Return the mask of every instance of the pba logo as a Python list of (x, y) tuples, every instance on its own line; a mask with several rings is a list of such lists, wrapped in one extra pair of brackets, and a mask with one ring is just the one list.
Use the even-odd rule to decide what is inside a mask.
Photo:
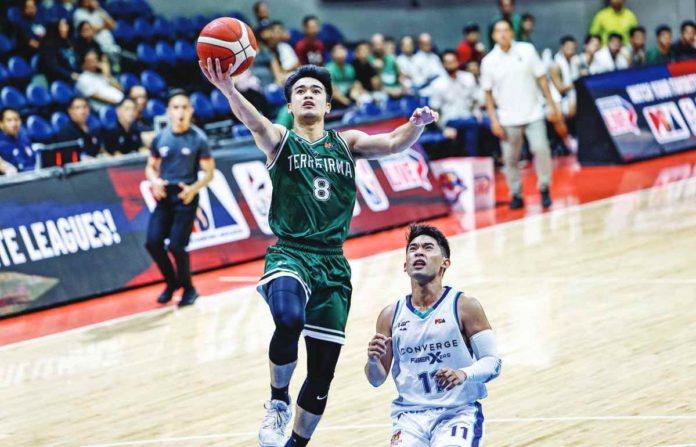
[(356, 161), (355, 165), (356, 173), (356, 185), (369, 209), (376, 212), (383, 211), (389, 209), (389, 200), (374, 172), (368, 160), (362, 159)]
[(667, 143), (690, 138), (691, 134), (677, 106), (674, 102), (669, 102), (645, 107), (643, 110), (643, 114), (656, 140), (660, 143)]
[(398, 192), (413, 189), (421, 188), (431, 192), (432, 184), (428, 178), (429, 168), (424, 156), (412, 148), (410, 148), (400, 154), (381, 159), (379, 162), (391, 187), (394, 192)]
[(466, 185), (462, 179), (453, 171), (445, 171), (440, 174), (439, 179), (440, 184), (446, 199), (450, 203), (455, 203), (459, 198), (467, 189)]
[(600, 98), (596, 100), (596, 104), (601, 114), (609, 133), (613, 136), (617, 136), (631, 133), (636, 135), (640, 135), (640, 130), (637, 124), (637, 115), (635, 109), (631, 103), (620, 96), (616, 95)]
[(246, 162), (234, 164), (232, 168), (232, 173), (251, 211), (254, 218), (262, 232), (268, 235), (273, 234), (268, 221), (272, 195), (272, 182), (269, 174), (263, 162), (259, 161)]
[[(215, 170), (212, 181), (207, 187), (199, 191), (199, 201), (194, 228), (187, 250), (191, 251), (241, 240), (246, 239), (250, 236), (250, 231), (239, 206), (224, 176), (219, 170)], [(152, 193), (149, 181), (141, 181), (140, 190), (148, 209), (152, 212), (155, 208), (157, 203)], [(203, 172), (199, 172), (199, 179), (203, 176)]]
[(489, 193), (493, 185), (492, 178), (488, 175), (483, 174), (475, 175), (474, 182), (474, 190), (476, 195), (485, 195)]

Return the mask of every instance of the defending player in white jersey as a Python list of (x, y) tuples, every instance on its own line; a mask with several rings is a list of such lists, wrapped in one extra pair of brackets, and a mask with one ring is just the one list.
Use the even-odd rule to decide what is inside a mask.
[(479, 301), (442, 284), (444, 273), (450, 265), (450, 249), (447, 239), (437, 228), (427, 225), (412, 225), (409, 232), (404, 269), (411, 279), (412, 293), (383, 309), (377, 320), (377, 332), (368, 345), (368, 360), (364, 370), (369, 381), (375, 388), (384, 383), (391, 368), (399, 395), (392, 404), (393, 431), (391, 445), (401, 447), (478, 447), (482, 445), (484, 418), (479, 400), (488, 396), (485, 383), (497, 377), (501, 369), (494, 334)]

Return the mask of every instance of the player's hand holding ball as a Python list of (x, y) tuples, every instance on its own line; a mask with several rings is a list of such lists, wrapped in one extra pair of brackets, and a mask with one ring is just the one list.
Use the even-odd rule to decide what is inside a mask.
[(250, 27), (240, 20), (226, 17), (222, 17), (214, 20), (204, 27), (199, 36), (197, 43), (197, 52), (199, 59), (199, 66), (208, 80), (225, 94), (231, 93), (234, 89), (233, 76), (240, 75), (252, 65), (258, 49), (255, 37)]
[(438, 387), (447, 391), (448, 391), (464, 383), (467, 377), (463, 371), (457, 369), (447, 368), (442, 368), (436, 372), (435, 379)]
[(380, 333), (376, 333), (368, 345), (368, 361), (376, 363), (387, 353), (387, 347), (391, 342), (391, 337), (388, 337)]
[(438, 121), (439, 117), (438, 112), (434, 111), (426, 106), (427, 107), (418, 108), (414, 111), (409, 121), (413, 124), (418, 127), (423, 127), (431, 123)]

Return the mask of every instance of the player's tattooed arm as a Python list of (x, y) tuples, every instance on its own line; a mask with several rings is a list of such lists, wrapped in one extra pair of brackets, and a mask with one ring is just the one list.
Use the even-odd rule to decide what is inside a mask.
[(207, 58), (207, 65), (199, 61), (200, 67), (206, 78), (225, 95), (235, 116), (250, 130), (257, 145), (267, 156), (269, 161), (273, 159), (278, 146), (286, 131), (284, 127), (273, 123), (256, 109), (235, 87), (231, 72), (233, 66), (231, 64), (226, 73), (222, 71), (219, 59)]
[(377, 387), (383, 384), (388, 376), (392, 364), (393, 356), (391, 340), (391, 323), (395, 309), (395, 305), (391, 305), (384, 308), (378, 317), (375, 334), (368, 344), (368, 359), (365, 368), (365, 373), (368, 380), (373, 386)]
[(362, 157), (377, 157), (397, 153), (405, 150), (409, 148), (418, 141), (426, 125), (435, 122), (439, 119), (439, 114), (428, 107), (423, 107), (415, 110), (410, 118), (408, 122), (398, 127), (391, 132), (373, 135), (369, 135), (364, 132), (356, 130), (349, 130), (341, 132), (341, 136), (345, 139), (352, 153), (357, 156)]

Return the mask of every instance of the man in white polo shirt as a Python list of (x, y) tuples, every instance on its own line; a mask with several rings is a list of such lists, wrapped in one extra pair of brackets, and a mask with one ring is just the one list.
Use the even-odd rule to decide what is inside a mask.
[(510, 209), (518, 209), (524, 206), (519, 168), (519, 162), (525, 133), (533, 156), (543, 208), (551, 207), (550, 187), (552, 170), (550, 147), (547, 136), (543, 105), (539, 93), (539, 86), (547, 103), (550, 121), (555, 122), (561, 118), (551, 95), (546, 78), (546, 69), (532, 44), (513, 41), (512, 27), (506, 19), (500, 19), (493, 26), (493, 38), (496, 44), (489, 54), (483, 59), (481, 67), (481, 85), (486, 94), (486, 106), (493, 134), (500, 138), (504, 161), (504, 170), (512, 196)]

